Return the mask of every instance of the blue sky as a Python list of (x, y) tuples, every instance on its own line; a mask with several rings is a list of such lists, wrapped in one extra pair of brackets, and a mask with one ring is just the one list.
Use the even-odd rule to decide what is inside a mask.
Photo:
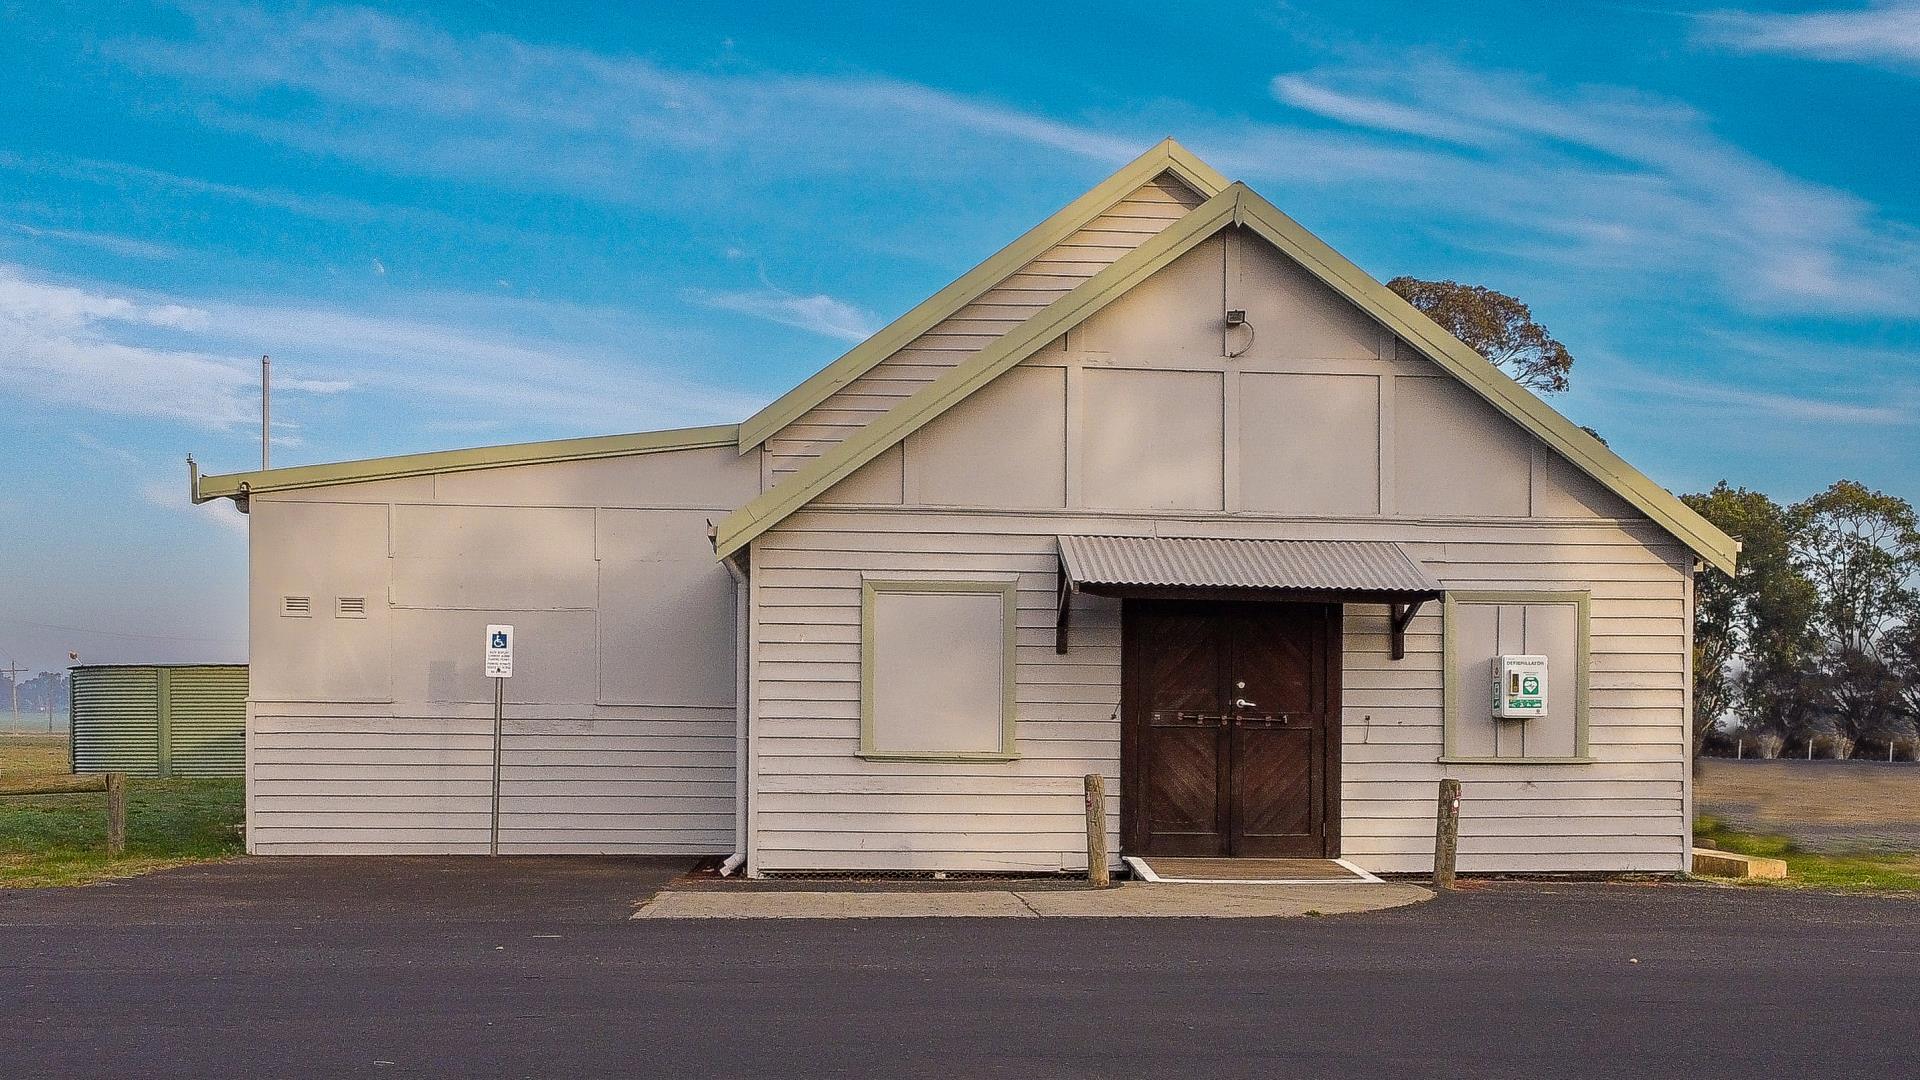
[(1457, 277), (1520, 295), (1576, 355), (1575, 389), (1554, 402), (1671, 489), (1695, 491), (1723, 478), (1795, 499), (1842, 475), (1920, 499), (1920, 2), (1869, 6), (1683, 9), (1622, 4), (1434, 4), (1226, 4), (777, 5), (713, 15), (704, 5), (504, 4), (461, 6), (0, 5), (0, 456), (0, 660), (51, 668), (72, 648), (94, 662), (244, 657), (244, 523), (228, 505), (186, 505), (183, 455), (221, 472), (257, 465), (257, 356), (276, 357), (276, 465), (741, 419), (1167, 134), (1252, 185), (1377, 276)]

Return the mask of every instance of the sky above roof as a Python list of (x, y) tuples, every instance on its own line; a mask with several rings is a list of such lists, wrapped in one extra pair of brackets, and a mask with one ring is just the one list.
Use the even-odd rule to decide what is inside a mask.
[(943, 12), (894, 4), (799, 5), (713, 14), (702, 5), (491, 5), (453, 13), (425, 6), (0, 5), (0, 429), (1, 660), (54, 668), (73, 650), (92, 662), (245, 658), (245, 521), (227, 504), (187, 505), (184, 454), (219, 472), (258, 466), (258, 355), (275, 356), (275, 465), (740, 420), (1168, 134), (1259, 191), (1376, 276), (1454, 277), (1520, 295), (1575, 354), (1574, 390), (1552, 402), (1673, 491), (1701, 490), (1721, 478), (1793, 500), (1843, 476), (1920, 499), (1920, 157), (1898, 141), (1920, 126), (1920, 4), (1732, 10), (1568, 3), (1544, 23), (1531, 3), (1430, 3), (1418, 19), (1385, 19), (1369, 4), (1054, 6), (981, 2)]

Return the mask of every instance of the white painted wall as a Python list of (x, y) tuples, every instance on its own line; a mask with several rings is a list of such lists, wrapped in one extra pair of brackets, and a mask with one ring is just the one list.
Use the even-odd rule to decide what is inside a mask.
[[(937, 420), (753, 543), (756, 727), (751, 866), (756, 872), (813, 869), (1072, 869), (1085, 865), (1080, 777), (1097, 769), (1109, 774), (1111, 850), (1119, 852), (1119, 604), (1089, 597), (1076, 600), (1070, 652), (1054, 653), (1055, 535), (1068, 532), (1400, 541), (1449, 588), (1592, 593), (1591, 764), (1442, 764), (1440, 609), (1430, 604), (1410, 629), (1406, 659), (1389, 661), (1384, 608), (1356, 605), (1346, 611), (1342, 788), (1343, 850), (1359, 864), (1387, 873), (1430, 869), (1435, 784), (1455, 775), (1467, 786), (1460, 865), (1465, 871), (1681, 870), (1686, 862), (1688, 601), (1691, 557), (1681, 545), (1263, 244), (1232, 232), (1204, 244), (976, 397)], [(1019, 760), (1007, 764), (878, 762), (858, 759), (860, 585), (864, 576), (1003, 580), (1019, 579), (1016, 703)], [(1223, 327), (1226, 308), (1248, 310), (1253, 342)]]
[[(260, 853), (485, 853), (490, 822), (492, 687), (480, 670), (483, 627), (497, 621), (516, 625), (516, 672), (507, 685), (502, 790), (503, 852), (722, 852), (732, 848), (734, 793), (734, 585), (706, 540), (706, 522), (750, 498), (758, 489), (758, 463), (724, 447), (583, 462), (517, 467), (256, 496), (252, 501), (252, 668), (248, 776), (249, 850)], [(278, 609), (288, 594), (312, 598), (312, 618), (284, 619)], [(366, 619), (336, 618), (337, 596), (365, 597)]]
[[(1460, 865), (1467, 870), (1676, 870), (1686, 862), (1688, 566), (1681, 546), (1263, 245), (1235, 232), (1213, 239), (754, 542), (748, 630), (754, 731), (748, 780), (753, 869), (1066, 869), (1082, 861), (1081, 775), (1106, 770), (1118, 853), (1119, 604), (1079, 600), (1069, 654), (1053, 653), (1054, 535), (1064, 532), (1397, 540), (1454, 589), (1591, 590), (1594, 640), (1591, 764), (1441, 764), (1439, 615), (1432, 607), (1414, 622), (1405, 661), (1388, 661), (1384, 611), (1356, 606), (1347, 611), (1342, 810), (1345, 852), (1376, 871), (1425, 870), (1430, 858), (1434, 783), (1455, 774), (1468, 785)], [(491, 691), (478, 672), (480, 626), (504, 620), (520, 628), (520, 668), (508, 696), (505, 850), (719, 852), (733, 846), (734, 589), (706, 546), (705, 522), (735, 508), (1176, 217), (1190, 195), (1161, 187), (1135, 198), (1036, 265), (780, 433), (764, 456), (722, 448), (454, 474), (260, 496), (253, 500), (253, 685), (249, 737), (249, 847), (258, 852), (476, 852), (486, 847)], [(953, 765), (858, 759), (860, 588), (865, 576), (1018, 580), (1017, 762)], [(311, 619), (280, 617), (285, 595), (310, 597)], [(339, 596), (365, 597), (365, 619), (335, 618)], [(1253, 339), (1222, 325), (1228, 307), (1248, 310)]]

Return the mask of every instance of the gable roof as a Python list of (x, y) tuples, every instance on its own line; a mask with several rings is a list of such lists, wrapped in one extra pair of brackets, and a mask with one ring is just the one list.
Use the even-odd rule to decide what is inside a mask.
[(1732, 574), (1739, 544), (1406, 302), (1246, 186), (1236, 182), (889, 411), (885, 415), (720, 521), (714, 542), (720, 557), (731, 555), (857, 469), (1207, 239), (1229, 225), (1242, 225), (1259, 235), (1513, 420), (1667, 530), (1709, 564)]
[(992, 288), (1117, 205), (1129, 195), (1162, 174), (1170, 173), (1205, 198), (1227, 189), (1227, 179), (1172, 139), (1166, 139), (949, 285), (880, 330), (739, 425), (738, 448), (744, 455), (901, 349), (988, 292)]
[(192, 501), (197, 504), (224, 497), (243, 498), (249, 494), (310, 488), (520, 465), (542, 464), (731, 445), (737, 440), (737, 425), (713, 426), (505, 445), (423, 453), (217, 475), (201, 475), (189, 459), (189, 482)]

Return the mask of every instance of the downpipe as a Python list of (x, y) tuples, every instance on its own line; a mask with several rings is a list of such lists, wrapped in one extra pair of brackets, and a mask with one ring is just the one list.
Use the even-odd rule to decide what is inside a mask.
[(719, 871), (721, 878), (730, 877), (741, 869), (747, 858), (747, 794), (749, 690), (748, 668), (750, 663), (748, 626), (749, 608), (749, 580), (734, 558), (722, 560), (736, 583), (736, 721), (735, 744), (735, 827), (734, 850), (721, 863)]

